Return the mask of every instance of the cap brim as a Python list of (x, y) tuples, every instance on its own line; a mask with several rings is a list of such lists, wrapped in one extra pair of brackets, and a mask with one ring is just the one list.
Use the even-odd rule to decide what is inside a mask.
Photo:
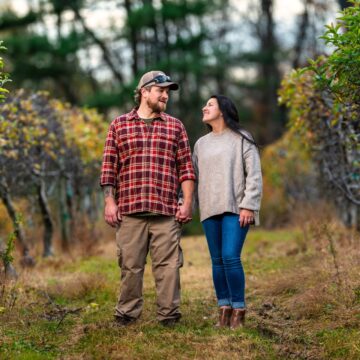
[(165, 87), (169, 87), (170, 90), (177, 90), (179, 89), (179, 85), (177, 83), (173, 82), (163, 82), (165, 83), (154, 84), (153, 86)]

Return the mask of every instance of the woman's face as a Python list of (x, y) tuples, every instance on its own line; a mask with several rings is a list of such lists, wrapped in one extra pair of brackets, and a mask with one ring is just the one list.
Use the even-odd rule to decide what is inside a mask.
[(202, 119), (204, 123), (210, 123), (215, 121), (222, 120), (222, 116), (217, 99), (215, 98), (210, 98), (205, 105), (202, 110), (203, 114), (203, 119)]

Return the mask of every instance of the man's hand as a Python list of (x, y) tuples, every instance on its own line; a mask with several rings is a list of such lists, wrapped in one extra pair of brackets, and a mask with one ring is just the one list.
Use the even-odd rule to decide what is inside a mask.
[(105, 201), (104, 217), (107, 224), (111, 225), (109, 226), (115, 227), (121, 223), (122, 219), (121, 215), (115, 202), (116, 201)]
[(192, 219), (192, 208), (191, 203), (189, 204), (184, 203), (178, 205), (176, 214), (175, 216), (177, 221), (184, 224), (191, 221)]
[(241, 209), (240, 212), (239, 218), (240, 226), (243, 227), (254, 223), (254, 211), (252, 210), (245, 209)]
[(177, 211), (175, 216), (177, 221), (181, 223), (186, 223), (192, 220), (192, 201), (194, 190), (194, 181), (192, 180), (186, 180), (181, 183), (181, 188), (183, 195), (183, 199), (182, 197), (181, 202), (178, 203)]
[(122, 219), (122, 218), (115, 200), (114, 194), (115, 190), (112, 186), (104, 186), (104, 189), (103, 189), (105, 201), (104, 216), (106, 223), (113, 227), (115, 227), (121, 223)]

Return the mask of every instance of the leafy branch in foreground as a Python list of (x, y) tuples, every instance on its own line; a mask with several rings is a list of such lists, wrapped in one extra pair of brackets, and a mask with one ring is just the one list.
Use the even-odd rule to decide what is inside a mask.
[[(8, 90), (3, 87), (7, 82), (11, 81), (8, 74), (3, 72), (4, 64), (3, 58), (1, 56), (0, 59), (0, 102), (4, 100), (8, 91)], [(2, 45), (3, 43), (4, 42), (0, 40), (0, 52), (6, 50), (6, 48)]]
[(327, 29), (322, 37), (326, 44), (333, 46), (334, 50), (327, 58), (321, 57), (314, 61), (310, 61), (310, 65), (307, 69), (315, 72), (315, 76), (316, 84), (319, 89), (326, 89), (335, 96), (336, 102), (343, 103), (354, 103), (359, 105), (360, 97), (360, 38), (359, 34), (360, 16), (360, 0), (349, 0), (354, 5), (345, 9), (337, 19), (337, 24), (326, 25)]
[[(3, 264), (4, 272), (4, 278), (9, 277), (16, 278), (17, 276), (15, 269), (13, 266), (14, 256), (13, 258), (13, 253), (15, 249), (15, 242), (17, 237), (15, 231), (13, 231), (13, 232), (9, 234), (8, 239), (6, 243), (6, 245), (4, 249), (0, 248), (0, 260)], [(23, 221), (23, 219), (22, 214), (18, 213), (16, 215), (16, 220), (17, 225), (21, 225)]]

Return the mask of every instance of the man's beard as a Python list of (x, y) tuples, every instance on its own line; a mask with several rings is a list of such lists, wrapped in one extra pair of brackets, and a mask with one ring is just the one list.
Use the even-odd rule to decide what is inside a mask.
[(166, 103), (161, 103), (164, 104), (163, 110), (160, 106), (158, 102), (151, 102), (150, 98), (149, 100), (148, 98), (147, 103), (148, 107), (155, 113), (161, 113), (159, 112), (165, 111), (166, 107)]

